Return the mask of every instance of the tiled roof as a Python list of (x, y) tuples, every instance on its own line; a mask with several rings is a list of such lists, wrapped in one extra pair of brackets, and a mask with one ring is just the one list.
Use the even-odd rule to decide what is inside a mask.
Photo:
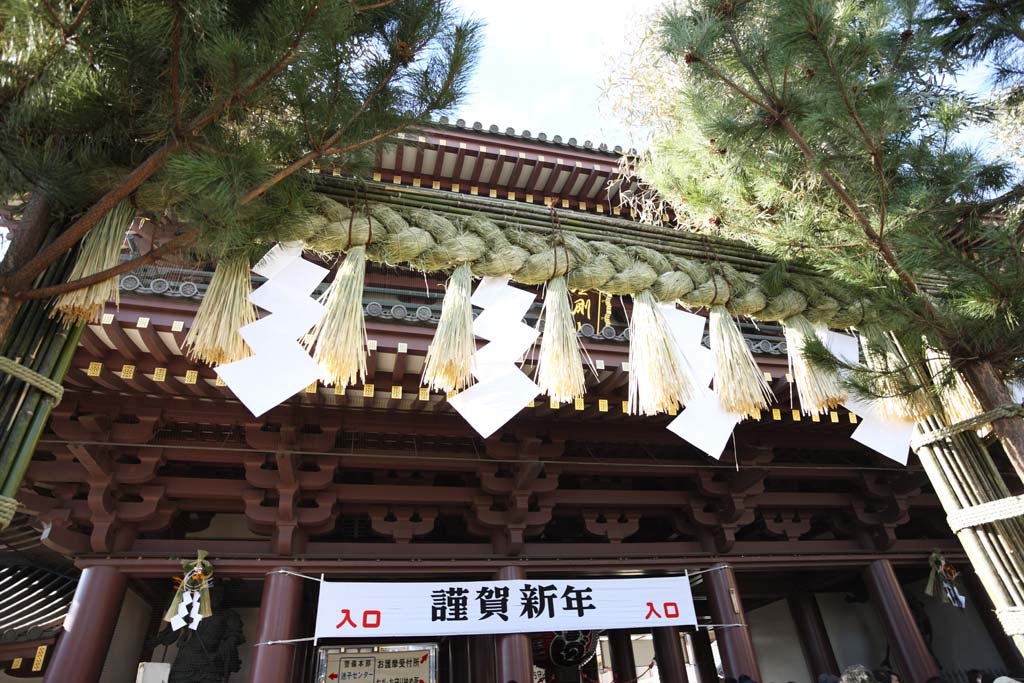
[(453, 121), (446, 116), (441, 116), (435, 125), (456, 129), (469, 130), (477, 132), (485, 132), (491, 135), (503, 137), (544, 143), (569, 148), (603, 153), (616, 157), (624, 153), (637, 154), (635, 149), (624, 150), (620, 145), (610, 147), (605, 143), (596, 144), (587, 139), (581, 143), (574, 136), (565, 140), (559, 135), (548, 136), (545, 132), (538, 132), (535, 136), (529, 129), (524, 129), (518, 132), (513, 128), (507, 126), (503, 131), (498, 125), (491, 125), (485, 129), (481, 122), (475, 122), (468, 124), (463, 118)]

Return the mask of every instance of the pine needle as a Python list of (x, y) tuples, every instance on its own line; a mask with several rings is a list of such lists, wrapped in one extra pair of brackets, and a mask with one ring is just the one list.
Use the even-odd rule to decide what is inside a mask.
[(709, 325), (710, 344), (716, 363), (715, 387), (721, 404), (725, 412), (755, 416), (767, 409), (774, 396), (736, 322), (723, 305), (711, 306)]
[(342, 388), (364, 381), (366, 373), (367, 336), (362, 302), (366, 265), (366, 248), (358, 245), (348, 252), (332, 283), (320, 300), (326, 307), (325, 315), (307, 337), (307, 348), (316, 347), (314, 357), (325, 373), (325, 382)]
[[(73, 282), (118, 265), (120, 261), (120, 251), (135, 211), (129, 201), (122, 201), (100, 219), (85, 237), (68, 282)], [(51, 318), (59, 316), (65, 325), (70, 326), (79, 323), (100, 322), (107, 301), (114, 300), (115, 306), (119, 306), (119, 278), (115, 276), (101, 282), (60, 295), (50, 313)]]
[(251, 293), (250, 265), (246, 255), (222, 260), (217, 265), (213, 276), (186, 337), (185, 344), (189, 357), (216, 366), (236, 361), (252, 355), (239, 330), (244, 326), (257, 320), (256, 308), (247, 299)]
[[(985, 412), (979, 401), (960, 373), (950, 368), (944, 368), (944, 363), (938, 352), (929, 347), (926, 352), (928, 370), (935, 383), (940, 385), (942, 411), (944, 412), (949, 424), (954, 424), (971, 419)], [(986, 434), (992, 429), (989, 424), (977, 430), (980, 436)], [(946, 381), (942, 382), (944, 373), (950, 373)]]
[(654, 415), (677, 409), (699, 393), (694, 377), (694, 373), (678, 347), (652, 293), (648, 289), (633, 296), (633, 311), (629, 326), (630, 336), (629, 359), (630, 367), (628, 403), (629, 414)]
[(471, 300), (472, 274), (470, 264), (462, 264), (456, 268), (448, 282), (442, 305), (442, 313), (432, 342), (427, 351), (421, 382), (436, 391), (460, 391), (471, 384), (476, 352), (476, 340), (472, 329), (473, 315)]
[(824, 413), (838, 405), (847, 395), (842, 385), (841, 377), (833, 370), (812, 367), (803, 355), (805, 340), (816, 335), (815, 329), (805, 317), (798, 314), (786, 319), (783, 323), (791, 370), (796, 382), (801, 411), (805, 414)]
[(883, 398), (875, 402), (882, 415), (891, 420), (900, 421), (920, 421), (935, 414), (934, 405), (926, 391), (920, 388), (907, 395), (905, 388), (908, 385), (920, 385), (921, 381), (903, 359), (906, 355), (892, 336), (885, 333), (877, 334), (870, 335), (863, 344), (865, 363), (869, 369), (876, 373), (874, 381), (875, 387)]
[(590, 360), (578, 337), (566, 280), (561, 276), (549, 281), (545, 293), (541, 315), (543, 330), (536, 371), (537, 383), (541, 391), (559, 403), (569, 402), (584, 396), (586, 391), (585, 374), (581, 356), (591, 366)]

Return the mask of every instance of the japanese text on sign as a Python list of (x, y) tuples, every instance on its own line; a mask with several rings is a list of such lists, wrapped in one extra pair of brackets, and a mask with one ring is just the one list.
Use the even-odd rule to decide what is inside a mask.
[(412, 649), (400, 651), (349, 652), (336, 648), (323, 648), (321, 657), (320, 680), (326, 683), (351, 682), (370, 683), (433, 683), (431, 654), (435, 652), (431, 644), (427, 649)]
[(434, 583), (321, 583), (316, 630), (316, 638), (456, 635), (680, 625), (696, 624), (688, 578), (683, 577), (646, 579), (546, 580)]

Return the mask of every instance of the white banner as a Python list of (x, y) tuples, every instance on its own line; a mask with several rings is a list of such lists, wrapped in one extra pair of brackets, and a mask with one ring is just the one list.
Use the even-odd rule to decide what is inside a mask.
[(427, 583), (368, 583), (320, 582), (315, 638), (408, 637), (610, 629), (697, 624), (688, 577), (668, 577), (664, 578), (622, 579), (531, 580)]

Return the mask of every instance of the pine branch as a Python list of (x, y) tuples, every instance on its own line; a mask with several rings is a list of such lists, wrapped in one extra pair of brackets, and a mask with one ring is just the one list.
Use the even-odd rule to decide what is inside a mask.
[(115, 266), (80, 279), (48, 287), (32, 289), (15, 293), (14, 298), (25, 300), (47, 298), (84, 288), (104, 281), (156, 261), (164, 257), (175, 253), (193, 244), (198, 237), (199, 231), (195, 228), (178, 236), (151, 250), (146, 254), (131, 260), (123, 262)]

